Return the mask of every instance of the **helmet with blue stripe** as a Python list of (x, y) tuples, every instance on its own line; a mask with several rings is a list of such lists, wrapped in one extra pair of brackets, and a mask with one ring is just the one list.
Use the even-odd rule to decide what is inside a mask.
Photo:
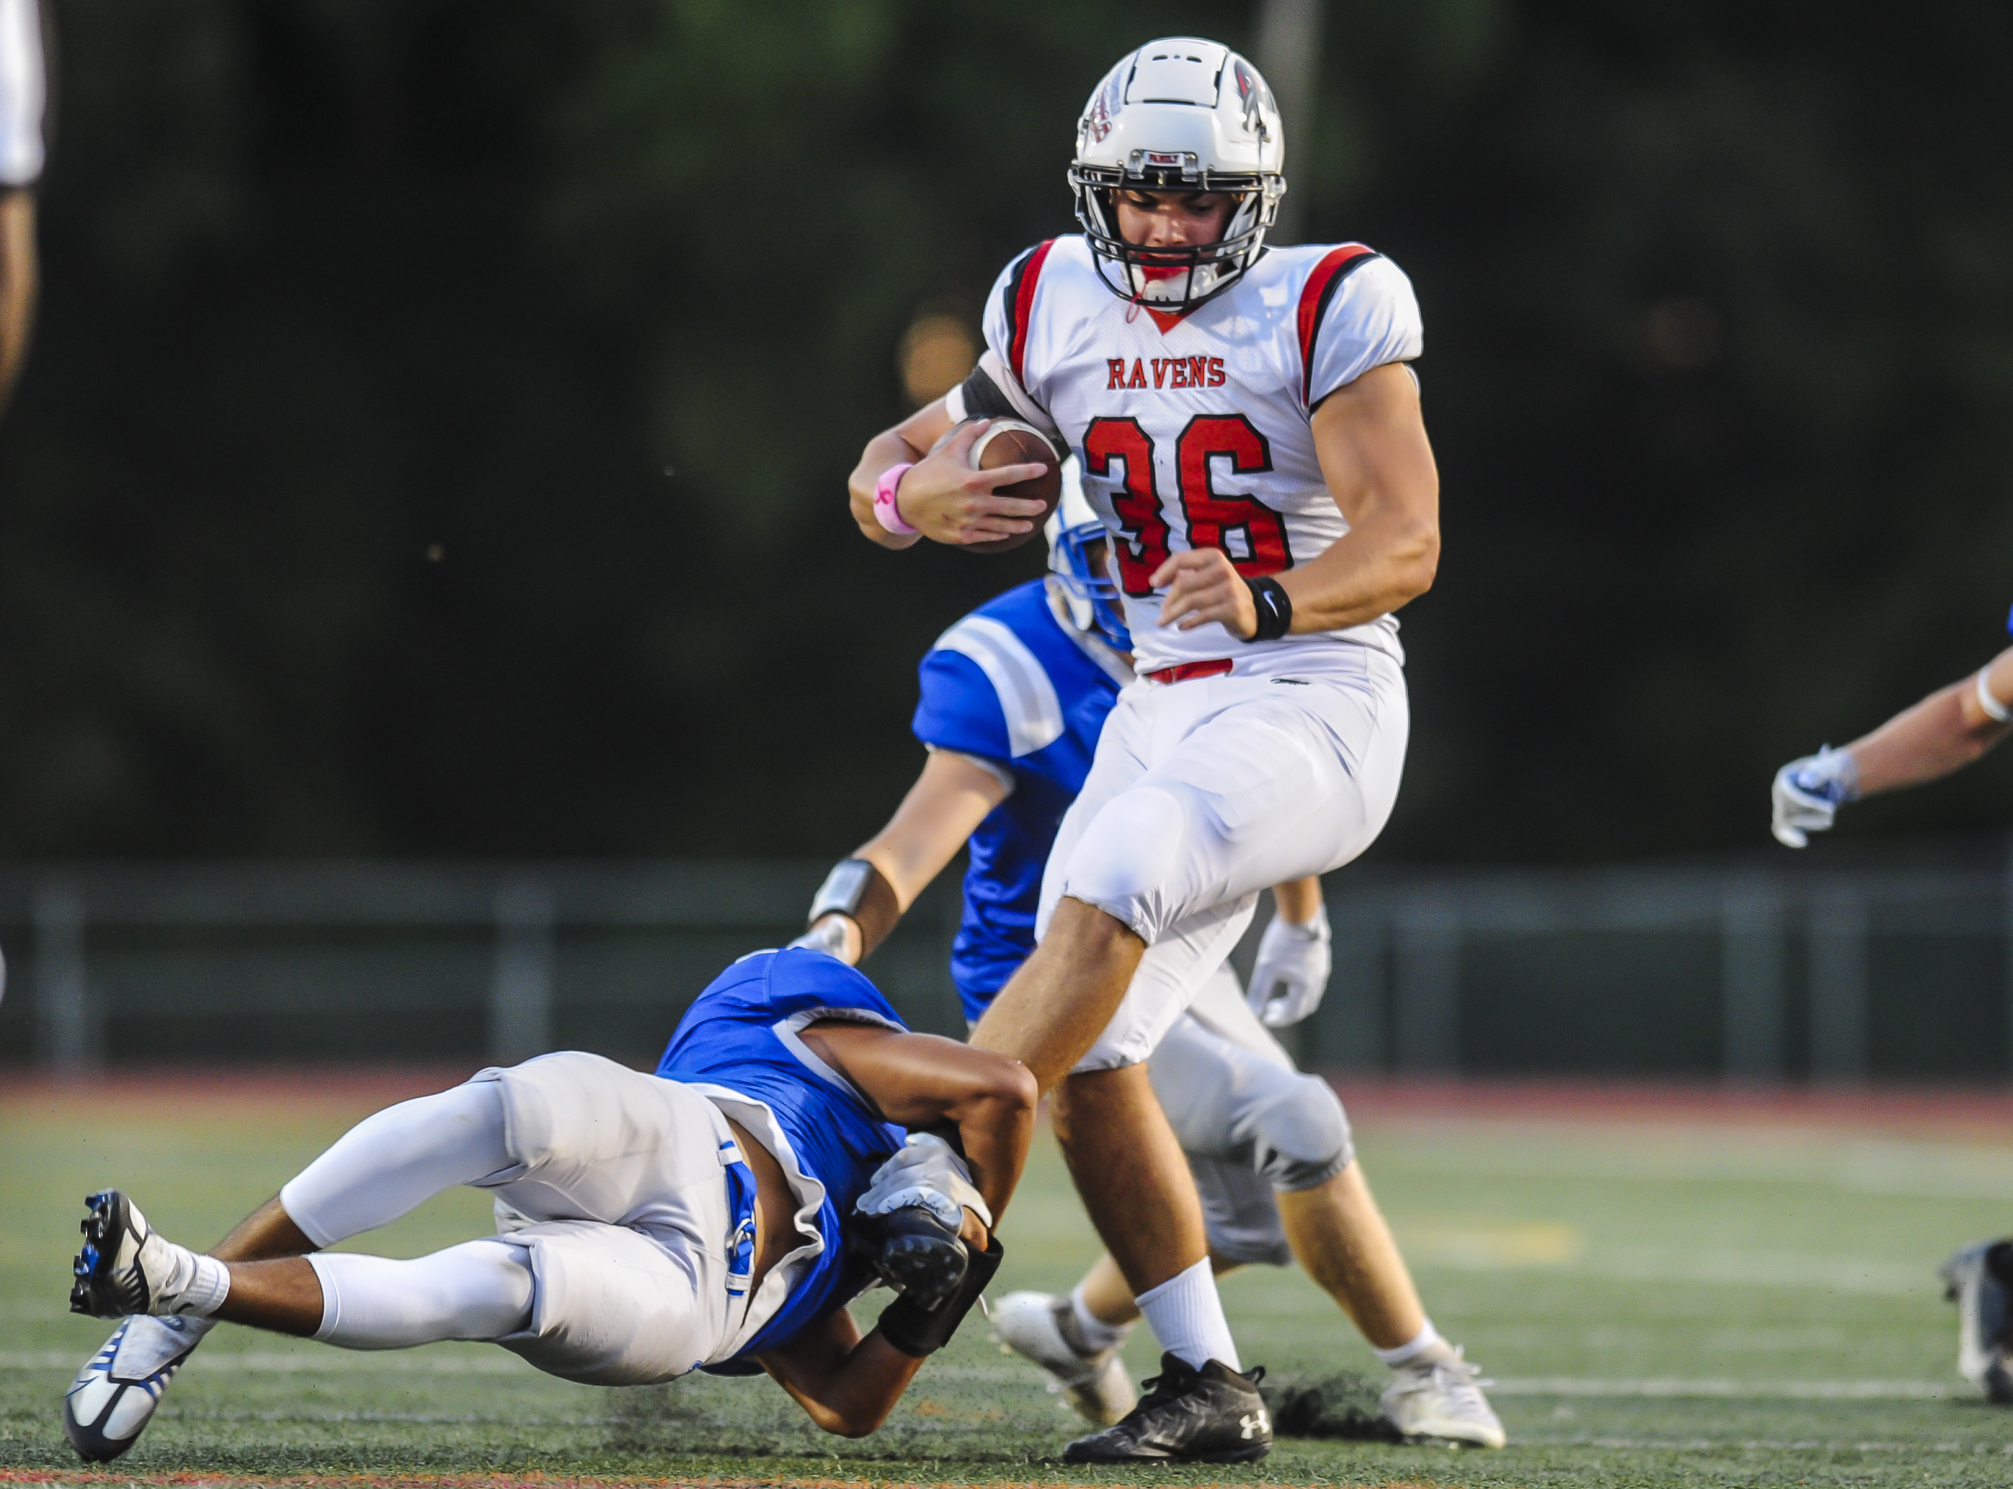
[(1062, 465), (1062, 495), (1044, 530), (1049, 543), (1049, 567), (1058, 582), (1075, 626), (1085, 634), (1097, 634), (1121, 651), (1130, 652), (1132, 643), (1124, 621), (1119, 586), (1109, 575), (1109, 531), (1083, 495), (1079, 462), (1073, 454)]

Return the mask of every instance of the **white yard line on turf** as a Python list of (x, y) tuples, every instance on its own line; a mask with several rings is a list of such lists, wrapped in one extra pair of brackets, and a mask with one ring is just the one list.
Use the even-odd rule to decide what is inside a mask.
[(1911, 1380), (1749, 1381), (1726, 1378), (1664, 1378), (1612, 1379), (1553, 1377), (1493, 1379), (1486, 1387), (1494, 1396), (1556, 1396), (1633, 1398), (1696, 1398), (1846, 1400), (1940, 1399), (1961, 1394), (1976, 1394), (1939, 1381)]
[(1512, 1447), (1557, 1448), (1582, 1448), (1712, 1453), (1735, 1451), (1764, 1451), (1895, 1453), (1915, 1455), (1926, 1453), (2013, 1457), (2013, 1443), (1944, 1441), (1937, 1442), (1808, 1439), (1782, 1440), (1746, 1439), (1737, 1440), (1594, 1437), (1559, 1438), (1520, 1433), (1512, 1439)]
[(1698, 1284), (1815, 1290), (1849, 1295), (1903, 1297), (1939, 1292), (1943, 1285), (1928, 1265), (1817, 1254), (1727, 1250), (1685, 1250), (1661, 1247), (1589, 1247), (1583, 1252), (1546, 1257), (1518, 1251), (1481, 1230), (1471, 1237), (1452, 1232), (1428, 1232), (1417, 1244), (1402, 1224), (1397, 1229), (1407, 1255), (1420, 1268), (1488, 1272), (1514, 1270), (1630, 1281), (1668, 1281)]

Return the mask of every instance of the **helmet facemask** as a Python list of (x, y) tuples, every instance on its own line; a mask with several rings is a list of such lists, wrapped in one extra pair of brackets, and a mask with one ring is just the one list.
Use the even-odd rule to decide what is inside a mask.
[(1132, 640), (1123, 619), (1121, 594), (1116, 580), (1108, 575), (1111, 563), (1109, 534), (1101, 520), (1061, 530), (1051, 542), (1050, 569), (1061, 590), (1073, 623), (1080, 633), (1099, 636), (1121, 652), (1131, 652)]
[(1097, 635), (1122, 652), (1130, 652), (1132, 643), (1123, 618), (1123, 603), (1119, 586), (1112, 574), (1115, 561), (1110, 549), (1110, 534), (1084, 493), (1077, 459), (1072, 455), (1063, 466), (1063, 491), (1057, 507), (1045, 524), (1051, 574), (1075, 628), (1083, 635)]
[[(1274, 223), (1285, 183), (1278, 175), (1226, 175), (1196, 171), (1189, 156), (1185, 173), (1178, 164), (1122, 170), (1076, 165), (1068, 173), (1076, 198), (1076, 216), (1091, 247), (1100, 279), (1121, 298), (1169, 313), (1187, 313), (1230, 285), (1259, 256), (1265, 233)], [(1212, 243), (1148, 247), (1128, 242), (1119, 231), (1116, 198), (1121, 191), (1220, 193), (1237, 198), (1221, 238)]]

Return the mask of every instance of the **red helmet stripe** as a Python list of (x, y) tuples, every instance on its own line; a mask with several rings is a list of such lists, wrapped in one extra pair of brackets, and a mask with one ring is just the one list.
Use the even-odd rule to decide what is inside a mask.
[(1043, 264), (1055, 241), (1051, 239), (1038, 244), (1023, 259), (1009, 288), (1012, 322), (1008, 361), (1015, 378), (1025, 386), (1024, 361), (1033, 304), (1038, 280)]
[(1322, 319), (1333, 296), (1344, 279), (1365, 261), (1376, 256), (1373, 251), (1360, 244), (1349, 244), (1335, 248), (1325, 255), (1312, 271), (1301, 293), (1297, 319), (1298, 339), (1303, 363), (1302, 384), (1303, 404), (1311, 394), (1311, 372), (1316, 341)]

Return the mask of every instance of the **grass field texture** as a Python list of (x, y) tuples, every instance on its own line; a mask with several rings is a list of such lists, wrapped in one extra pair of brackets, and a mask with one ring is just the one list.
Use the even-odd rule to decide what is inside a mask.
[[(1411, 1258), (1435, 1322), (1487, 1368), (1513, 1446), (1495, 1455), (1334, 1440), (1287, 1440), (1258, 1468), (1079, 1472), (1056, 1459), (1077, 1426), (1033, 1369), (1000, 1354), (977, 1318), (927, 1368), (884, 1432), (859, 1444), (823, 1437), (767, 1381), (693, 1377), (670, 1386), (609, 1392), (548, 1379), (494, 1347), (451, 1345), (398, 1354), (352, 1354), (225, 1326), (177, 1379), (140, 1448), (105, 1471), (82, 1473), (60, 1435), (60, 1390), (110, 1327), (66, 1314), (67, 1269), (84, 1192), (117, 1182), (168, 1235), (206, 1245), (364, 1111), (440, 1081), (305, 1075), (0, 1087), (0, 1481), (206, 1484), (249, 1478), (304, 1485), (482, 1485), (616, 1480), (736, 1483), (1212, 1483), (1523, 1485), (2006, 1485), (2013, 1482), (2013, 1412), (1983, 1406), (1955, 1375), (1953, 1317), (1932, 1270), (1959, 1243), (2013, 1230), (2013, 1129), (1999, 1103), (1945, 1103), (1944, 1121), (1905, 1101), (1782, 1110), (1701, 1100), (1396, 1099), (1374, 1090), (1352, 1104), (1366, 1168)], [(1255, 1268), (1225, 1280), (1224, 1297), (1247, 1361), (1300, 1382), (1382, 1370), (1329, 1301), (1296, 1272)], [(1045, 1133), (1006, 1227), (1005, 1286), (1065, 1287), (1097, 1250)], [(409, 1256), (486, 1230), (487, 1201), (458, 1191), (370, 1239), (368, 1249)], [(1128, 1353), (1137, 1375), (1153, 1369), (1152, 1342), (1141, 1332)]]

